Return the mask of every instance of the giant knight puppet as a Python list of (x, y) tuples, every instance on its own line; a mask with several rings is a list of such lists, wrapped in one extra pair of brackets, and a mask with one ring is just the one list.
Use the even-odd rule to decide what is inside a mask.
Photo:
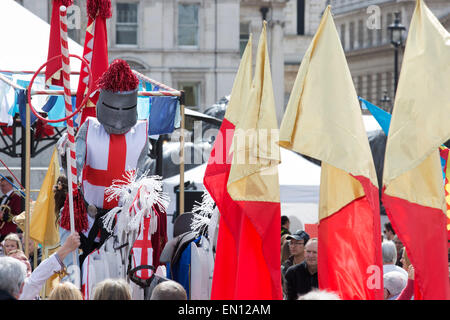
[(137, 121), (137, 93), (139, 81), (125, 61), (117, 59), (113, 61), (98, 82), (100, 92), (98, 101), (96, 105), (96, 117), (88, 117), (79, 130), (76, 137), (77, 172), (81, 174), (81, 189), (85, 202), (88, 214), (89, 229), (81, 238), (81, 247), (83, 254), (80, 258), (81, 263), (87, 255), (102, 244), (109, 235), (102, 225), (101, 217), (114, 207), (118, 206), (117, 200), (110, 200), (105, 193), (105, 189), (110, 186), (115, 179), (122, 180), (125, 172), (131, 170), (137, 170), (137, 177), (143, 173), (148, 152), (148, 121)]

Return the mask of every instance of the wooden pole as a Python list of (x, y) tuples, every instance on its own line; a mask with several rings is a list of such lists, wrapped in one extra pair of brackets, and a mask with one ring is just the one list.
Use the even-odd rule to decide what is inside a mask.
[(180, 205), (179, 206), (180, 210), (180, 214), (184, 213), (184, 178), (184, 145), (185, 147), (184, 140), (185, 117), (184, 111), (185, 105), (185, 95), (184, 91), (181, 91), (180, 102), (181, 123), (180, 138), (180, 177), (179, 198)]
[(25, 147), (26, 151), (25, 153), (26, 157), (25, 162), (25, 253), (26, 257), (29, 257), (29, 235), (30, 225), (29, 227), (30, 221), (30, 169), (31, 147), (31, 140), (30, 109), (27, 104), (26, 113), (26, 128), (25, 141), (26, 139)]

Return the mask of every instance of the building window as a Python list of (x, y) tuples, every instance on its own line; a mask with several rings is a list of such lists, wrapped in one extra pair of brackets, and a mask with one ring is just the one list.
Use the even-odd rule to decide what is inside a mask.
[[(370, 101), (373, 101), (373, 88), (372, 75), (368, 75), (367, 78), (367, 90), (366, 99)], [(375, 100), (374, 103), (376, 103)]]
[(138, 21), (137, 17), (138, 5), (137, 3), (117, 3), (116, 8), (117, 17), (116, 24), (116, 44), (133, 45), (137, 45), (137, 37)]
[(364, 97), (362, 92), (363, 88), (363, 78), (362, 76), (358, 76), (357, 79), (357, 95), (361, 96), (359, 97)]
[(364, 33), (363, 20), (359, 20), (358, 23), (358, 48), (363, 48), (364, 44)]
[(240, 56), (242, 57), (249, 39), (250, 29), (250, 24), (248, 23), (240, 23), (240, 36), (239, 40), (240, 52)]
[(354, 22), (350, 22), (349, 29), (349, 49), (352, 50), (354, 49), (355, 28), (354, 24), (355, 26)]
[(377, 94), (375, 101), (374, 99), (374, 103), (376, 103), (382, 99), (383, 98), (382, 91), (382, 74), (380, 73), (379, 72), (376, 76), (376, 96)]
[(186, 106), (192, 107), (196, 107), (200, 106), (200, 82), (180, 82), (178, 85), (179, 88), (185, 92), (185, 102)]
[(388, 28), (389, 25), (393, 23), (393, 17), (392, 13), (388, 13), (387, 15), (387, 19), (386, 19), (387, 24), (385, 30), (386, 28), (386, 42), (389, 42), (390, 40), (390, 32)]
[(367, 29), (367, 45), (368, 47), (372, 47), (373, 45), (373, 30), (371, 29)]
[(393, 74), (392, 72), (388, 72), (386, 75), (386, 87), (387, 95), (392, 98), (390, 99), (393, 100), (394, 95), (392, 93), (394, 92), (393, 81)]
[(128, 64), (132, 70), (141, 71), (141, 72), (146, 70), (144, 69), (146, 69), (144, 65), (138, 62), (130, 60), (126, 60), (125, 58), (125, 60)]
[(199, 4), (179, 4), (178, 9), (178, 45), (183, 46), (198, 46), (198, 35), (199, 27), (198, 23), (199, 19), (198, 20)]
[[(378, 45), (382, 45), (382, 40), (383, 30), (381, 27), (379, 30), (378, 28), (376, 32), (377, 34), (377, 43)], [(380, 14), (380, 26), (383, 26), (383, 18)]]
[(297, 35), (304, 35), (305, 33), (305, 0), (297, 0)]
[(347, 25), (343, 24), (340, 27), (340, 31), (341, 43), (344, 50), (346, 49), (346, 42), (345, 40), (346, 36), (345, 32), (346, 26)]

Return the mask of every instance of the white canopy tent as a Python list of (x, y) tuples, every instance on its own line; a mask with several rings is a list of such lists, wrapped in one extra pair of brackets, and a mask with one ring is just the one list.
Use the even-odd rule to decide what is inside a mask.
[[(0, 24), (2, 32), (2, 50), (0, 50), (0, 70), (25, 71), (36, 71), (47, 59), (50, 30), (50, 25), (46, 22), (13, 0), (0, 0)], [(69, 53), (82, 56), (83, 52), (83, 47), (71, 39), (69, 39)], [(81, 63), (79, 59), (71, 59), (71, 65), (72, 71), (79, 71)], [(75, 89), (79, 83), (73, 81), (70, 86)]]
[[(13, 0), (0, 0), (0, 27), (2, 31), (2, 48), (0, 51), (0, 71), (29, 71), (36, 72), (47, 60), (50, 31), (50, 25), (46, 22)], [(14, 101), (14, 90), (10, 87), (0, 81), (0, 116), (3, 122), (12, 123), (12, 117), (7, 115), (9, 108)], [(83, 47), (69, 38), (69, 53), (77, 55), (81, 57), (83, 53)], [(37, 111), (40, 111), (48, 96), (42, 95), (32, 97), (33, 104)], [(32, 74), (27, 73), (15, 73), (8, 75), (15, 83), (18, 80), (31, 80)], [(80, 72), (81, 61), (75, 58), (71, 58), (70, 63), (71, 71)], [(44, 89), (44, 76), (36, 78), (32, 89)], [(79, 75), (71, 75), (70, 79), (71, 89), (75, 91), (78, 86)]]
[[(304, 224), (313, 224), (318, 222), (319, 186), (320, 188), (320, 166), (316, 165), (297, 154), (284, 148), (280, 148), (281, 162), (278, 167), (280, 190), (281, 214), (289, 217), (291, 222), (290, 229), (294, 231), (300, 229), (304, 229)], [(168, 215), (168, 237), (172, 238), (173, 228), (171, 217), (176, 208), (176, 195), (173, 188), (179, 184), (179, 175), (164, 180), (164, 191), (168, 193), (170, 197), (170, 203), (167, 211)], [(207, 165), (206, 163), (185, 172), (184, 177), (185, 181), (190, 181), (195, 184), (198, 190), (205, 190), (203, 183), (204, 173)], [(363, 118), (366, 131), (382, 130), (373, 116), (364, 114)]]

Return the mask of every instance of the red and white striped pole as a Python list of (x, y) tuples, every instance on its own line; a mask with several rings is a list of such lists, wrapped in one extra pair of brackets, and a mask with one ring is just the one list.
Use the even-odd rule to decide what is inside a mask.
[[(73, 200), (74, 193), (77, 189), (77, 178), (76, 161), (75, 144), (73, 118), (67, 119), (68, 146), (67, 153), (67, 173), (68, 179), (70, 226), (71, 233), (75, 233), (74, 205)], [(72, 113), (72, 108), (70, 84), (70, 60), (68, 47), (67, 24), (67, 8), (64, 6), (60, 6), (60, 28), (61, 42), (62, 64), (62, 70), (61, 75), (63, 79), (65, 105), (66, 109), (66, 117)], [(77, 251), (73, 251), (73, 265), (68, 269), (72, 269), (73, 280), (75, 285), (80, 289), (80, 269), (78, 265)]]
[[(66, 117), (72, 113), (72, 106), (70, 84), (70, 62), (68, 46), (67, 25), (67, 8), (61, 5), (60, 10), (61, 50), (62, 56), (62, 73), (64, 89), (64, 96), (66, 111)], [(69, 118), (67, 121), (68, 143), (70, 151), (70, 167), (70, 174), (68, 171), (68, 176), (70, 175), (72, 179), (72, 187), (75, 191), (77, 187), (77, 172), (75, 164), (76, 155), (75, 152), (75, 144), (74, 131), (73, 118)]]

